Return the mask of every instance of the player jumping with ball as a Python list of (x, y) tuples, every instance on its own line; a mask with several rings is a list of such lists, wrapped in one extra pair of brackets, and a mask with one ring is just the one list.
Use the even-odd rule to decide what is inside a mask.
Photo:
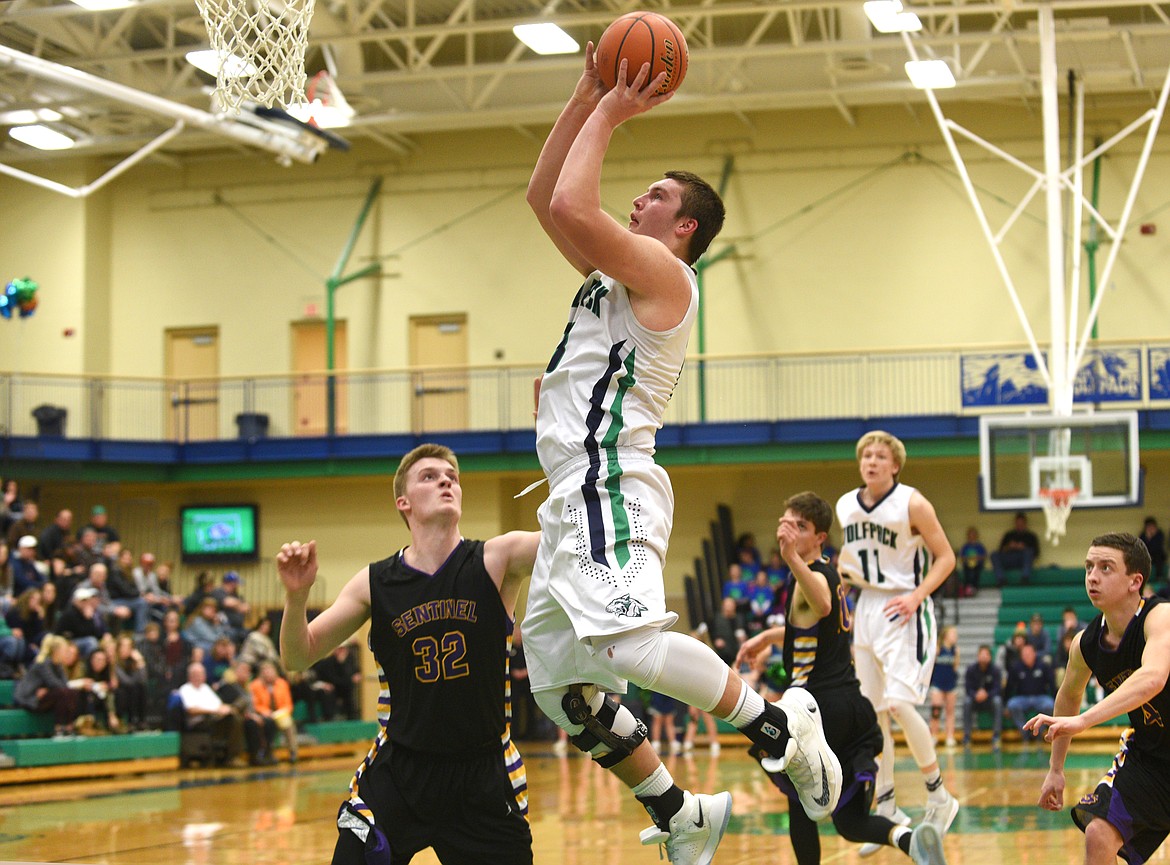
[(628, 709), (606, 698), (605, 691), (625, 692), (627, 681), (672, 696), (727, 721), (783, 764), (811, 818), (827, 819), (840, 795), (841, 767), (824, 739), (817, 702), (803, 689), (791, 688), (777, 705), (769, 705), (701, 641), (667, 630), (678, 618), (666, 609), (662, 571), (673, 517), (673, 495), (667, 473), (653, 461), (655, 436), (681, 370), (698, 303), (696, 275), (692, 267), (722, 226), (724, 209), (717, 193), (703, 180), (686, 172), (669, 172), (635, 200), (627, 228), (603, 212), (600, 195), (601, 166), (616, 127), (670, 98), (656, 93), (666, 73), (650, 79), (648, 65), (630, 71), (623, 60), (615, 87), (607, 91), (599, 79), (590, 42), (582, 76), (544, 146), (529, 185), (528, 200), (553, 244), (586, 279), (572, 302), (569, 321), (539, 386), (536, 448), (551, 490), (540, 510), (542, 536), (524, 620), (525, 643), (533, 694), (543, 711), (571, 736), (571, 741), (631, 787), (656, 824), (642, 833), (643, 843), (663, 843), (672, 863), (710, 863), (730, 816), (730, 794), (694, 795), (678, 788), (646, 739), (646, 728)]

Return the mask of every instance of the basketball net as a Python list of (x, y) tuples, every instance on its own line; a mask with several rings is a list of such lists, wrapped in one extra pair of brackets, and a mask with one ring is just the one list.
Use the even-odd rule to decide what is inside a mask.
[(270, 108), (276, 105), (283, 108), (304, 98), (306, 77), (304, 61), (314, 0), (196, 0), (196, 4), (205, 23), (212, 48), (219, 60), (215, 95), (221, 108), (238, 114), (243, 102), (252, 101)]
[(1060, 539), (1066, 532), (1066, 524), (1079, 491), (1076, 487), (1062, 488), (1054, 488), (1041, 488), (1037, 491), (1041, 497), (1047, 524), (1047, 538), (1054, 546), (1059, 544)]

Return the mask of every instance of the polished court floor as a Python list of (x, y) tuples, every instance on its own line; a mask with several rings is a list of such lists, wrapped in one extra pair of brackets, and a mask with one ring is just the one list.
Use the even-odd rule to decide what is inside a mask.
[[(0, 862), (99, 862), (103, 865), (293, 865), (328, 863), (335, 839), (334, 817), (354, 761), (334, 759), (277, 767), (270, 771), (190, 769), (163, 775), (0, 788)], [(1083, 837), (1073, 826), (1067, 812), (1052, 814), (1034, 805), (1047, 765), (1047, 750), (1008, 747), (1002, 752), (940, 750), (945, 779), (964, 805), (944, 844), (951, 865), (995, 863), (1080, 863)], [(537, 862), (570, 865), (648, 865), (659, 861), (659, 851), (639, 845), (638, 831), (650, 824), (643, 810), (614, 778), (579, 756), (555, 757), (546, 743), (521, 743), (529, 775), (531, 815)], [(700, 748), (693, 757), (669, 757), (667, 763), (678, 782), (696, 791), (731, 790), (735, 811), (715, 861), (719, 865), (795, 862), (787, 839), (787, 805), (741, 748), (726, 746), (716, 759)], [(1103, 741), (1075, 748), (1068, 762), (1066, 804), (1092, 788), (1110, 764), (1113, 747)], [(909, 861), (892, 849), (861, 861), (855, 847), (822, 828), (823, 862), (888, 864)], [(902, 808), (918, 820), (924, 795), (915, 766), (900, 759), (896, 774)], [(428, 865), (438, 861), (427, 850), (413, 862)], [(1151, 862), (1170, 862), (1170, 851), (1162, 849)]]

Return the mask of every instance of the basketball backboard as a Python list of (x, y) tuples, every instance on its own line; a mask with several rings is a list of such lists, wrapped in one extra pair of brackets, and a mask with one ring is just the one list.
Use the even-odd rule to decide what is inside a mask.
[(1016, 415), (986, 415), (980, 418), (981, 506), (983, 510), (1018, 510), (1044, 507), (1041, 490), (1076, 489), (1076, 507), (1118, 507), (1142, 504), (1142, 485), (1136, 412), (1110, 412), (1056, 417), (1052, 414)]

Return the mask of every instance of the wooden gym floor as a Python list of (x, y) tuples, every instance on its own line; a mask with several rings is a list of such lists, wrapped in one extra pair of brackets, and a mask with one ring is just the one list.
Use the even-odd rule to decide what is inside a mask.
[[(334, 816), (356, 761), (334, 758), (263, 770), (194, 769), (116, 779), (44, 783), (0, 789), (0, 862), (66, 862), (126, 865), (322, 865), (329, 862), (335, 838)], [(1034, 805), (1047, 765), (1047, 749), (1010, 745), (996, 755), (983, 746), (968, 754), (959, 749), (939, 749), (947, 785), (964, 805), (944, 844), (950, 865), (997, 863), (1080, 863), (1083, 839), (1065, 811), (1054, 815)], [(528, 770), (536, 862), (569, 865), (650, 865), (659, 861), (658, 850), (639, 846), (638, 831), (650, 824), (644, 812), (614, 778), (580, 756), (554, 757), (548, 743), (520, 743)], [(735, 810), (715, 865), (794, 862), (787, 838), (787, 805), (741, 748), (727, 743), (716, 759), (701, 747), (693, 757), (669, 757), (667, 763), (678, 783), (699, 791), (731, 790)], [(1074, 745), (1067, 771), (1069, 803), (1091, 789), (1109, 766), (1114, 744), (1102, 741)], [(918, 822), (924, 794), (915, 766), (903, 757), (896, 768), (900, 804)], [(822, 828), (823, 862), (860, 863), (856, 848)], [(876, 865), (909, 861), (891, 849), (865, 861)], [(438, 862), (428, 850), (413, 860), (424, 865)], [(1170, 862), (1170, 852), (1163, 847), (1151, 862)]]

